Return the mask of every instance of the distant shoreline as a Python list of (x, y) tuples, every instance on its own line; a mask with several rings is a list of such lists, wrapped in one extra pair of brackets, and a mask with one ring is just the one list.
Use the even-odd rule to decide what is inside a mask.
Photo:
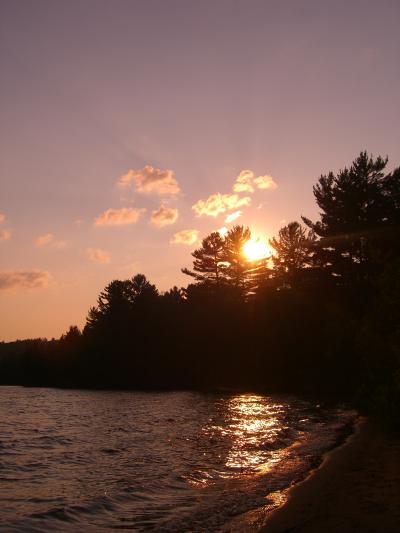
[(357, 422), (355, 432), (347, 438), (344, 444), (326, 454), (319, 468), (311, 472), (307, 478), (286, 491), (287, 499), (283, 505), (272, 512), (268, 512), (268, 506), (262, 510), (252, 512), (242, 518), (248, 523), (240, 528), (242, 532), (281, 533), (288, 531), (292, 533), (344, 533), (358, 531), (397, 533), (400, 529), (400, 510), (399, 506), (400, 482), (400, 439), (385, 435), (373, 421), (361, 417)]

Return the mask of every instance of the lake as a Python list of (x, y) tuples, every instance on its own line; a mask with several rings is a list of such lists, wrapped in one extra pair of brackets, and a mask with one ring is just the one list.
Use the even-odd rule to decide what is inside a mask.
[(229, 523), (246, 523), (246, 512), (261, 508), (271, 509), (279, 503), (279, 496), (291, 483), (304, 477), (318, 462), (325, 451), (335, 445), (354, 416), (353, 412), (340, 407), (322, 407), (315, 402), (290, 396), (245, 394), (209, 394), (193, 392), (153, 393), (46, 389), (42, 388), (0, 387), (0, 530), (16, 532), (83, 531), (163, 531), (170, 532), (199, 531), (216, 532), (230, 529)]

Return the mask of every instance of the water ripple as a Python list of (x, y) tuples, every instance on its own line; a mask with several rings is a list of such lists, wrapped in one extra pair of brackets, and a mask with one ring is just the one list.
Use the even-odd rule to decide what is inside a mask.
[(138, 531), (219, 531), (236, 515), (266, 504), (268, 493), (277, 493), (305, 474), (325, 449), (333, 445), (342, 429), (355, 414), (338, 408), (321, 408), (312, 402), (284, 396), (238, 395), (217, 395), (186, 392), (158, 393), (70, 391), (11, 387), (0, 387), (0, 530), (13, 532), (82, 531), (112, 531), (123, 529)]

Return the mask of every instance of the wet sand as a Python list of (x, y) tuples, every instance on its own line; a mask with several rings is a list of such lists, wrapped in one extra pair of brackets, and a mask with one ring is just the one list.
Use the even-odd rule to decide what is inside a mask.
[(265, 519), (258, 518), (248, 530), (269, 533), (400, 533), (400, 439), (385, 435), (373, 422), (362, 419), (357, 424), (356, 432), (340, 447), (333, 450), (326, 455), (320, 467), (305, 480), (289, 489), (286, 502)]

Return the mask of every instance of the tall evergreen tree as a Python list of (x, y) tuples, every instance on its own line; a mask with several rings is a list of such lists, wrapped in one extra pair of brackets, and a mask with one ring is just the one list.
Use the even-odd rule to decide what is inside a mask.
[(191, 253), (194, 258), (192, 271), (186, 268), (182, 269), (182, 272), (194, 278), (198, 284), (190, 285), (186, 291), (187, 296), (199, 296), (199, 290), (207, 290), (208, 296), (218, 291), (219, 295), (230, 298), (236, 294), (235, 298), (243, 299), (250, 293), (254, 292), (263, 279), (267, 277), (269, 271), (266, 259), (250, 261), (244, 254), (244, 246), (251, 238), (250, 228), (237, 225), (232, 228), (224, 238), (217, 232), (213, 232), (202, 241), (202, 247)]
[(145, 275), (141, 274), (137, 274), (128, 282), (129, 294), (129, 299), (132, 304), (136, 306), (145, 305), (150, 305), (156, 301), (159, 295), (158, 291), (155, 285), (151, 284), (147, 279)]
[(279, 230), (278, 237), (272, 238), (269, 242), (276, 252), (272, 257), (274, 278), (275, 277), (279, 284), (293, 287), (300, 283), (304, 280), (307, 271), (313, 263), (314, 247), (316, 237), (312, 230), (308, 231), (296, 221), (290, 223)]
[(335, 175), (332, 171), (327, 175), (322, 175), (313, 190), (318, 205), (321, 210), (321, 220), (315, 223), (304, 217), (303, 221), (320, 237), (315, 258), (325, 271), (342, 286), (357, 286), (370, 283), (381, 267), (382, 258), (380, 257), (382, 238), (387, 228), (398, 222), (398, 195), (400, 174), (398, 170), (386, 178), (384, 172), (388, 158), (369, 156), (364, 150), (350, 167), (340, 171)]
[(220, 288), (226, 281), (226, 276), (225, 251), (225, 243), (224, 239), (219, 232), (214, 232), (202, 240), (202, 245), (192, 253), (194, 259), (193, 264), (193, 271), (186, 268), (181, 269), (183, 273), (192, 277), (199, 283), (209, 286)]
[(128, 279), (127, 281), (114, 280), (106, 286), (99, 296), (97, 302), (97, 306), (90, 309), (88, 315), (85, 328), (86, 332), (98, 329), (109, 329), (116, 328), (117, 331), (121, 324), (125, 323), (130, 312), (132, 298), (131, 283)]
[(227, 234), (225, 238), (224, 255), (224, 260), (227, 264), (227, 271), (228, 284), (236, 290), (244, 298), (255, 292), (257, 288), (268, 276), (269, 271), (267, 258), (256, 260), (249, 260), (244, 253), (244, 247), (247, 242), (251, 240), (251, 230), (247, 227), (236, 225)]

